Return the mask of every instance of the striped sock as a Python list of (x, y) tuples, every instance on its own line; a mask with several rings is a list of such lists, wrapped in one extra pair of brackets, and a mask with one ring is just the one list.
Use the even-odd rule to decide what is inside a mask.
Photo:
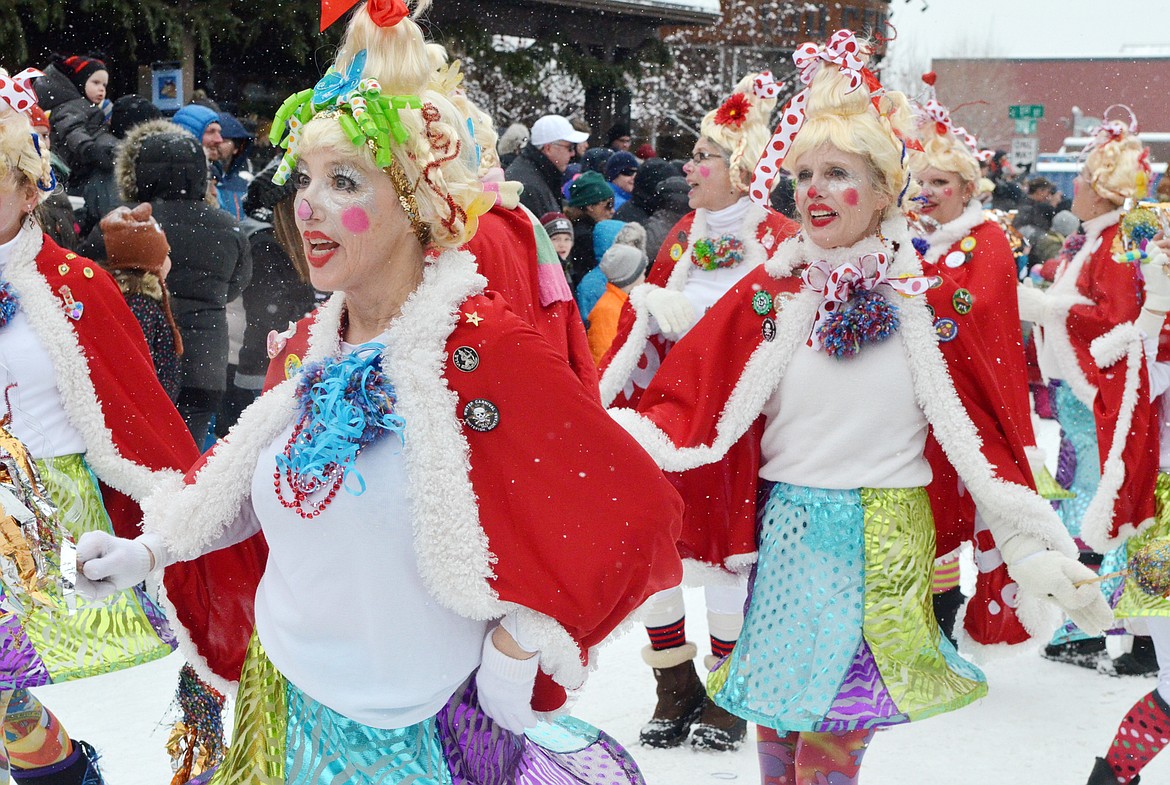
[(718, 660), (730, 655), (737, 641), (724, 641), (714, 636), (710, 636), (711, 652)]
[(685, 626), (685, 616), (674, 623), (659, 627), (647, 627), (652, 649), (658, 651), (680, 647), (686, 643)]

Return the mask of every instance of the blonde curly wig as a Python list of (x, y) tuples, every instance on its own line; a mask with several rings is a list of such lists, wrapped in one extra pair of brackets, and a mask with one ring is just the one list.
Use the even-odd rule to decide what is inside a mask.
[(1150, 167), (1148, 161), (1148, 149), (1143, 146), (1136, 135), (1126, 132), (1110, 134), (1107, 130), (1098, 131), (1098, 141), (1086, 157), (1082, 171), (1083, 177), (1099, 195), (1117, 205), (1122, 205), (1128, 198), (1140, 199), (1147, 196), (1150, 176)]
[[(333, 67), (343, 73), (361, 50), (367, 51), (363, 77), (376, 79), (385, 95), (415, 95), (422, 101), (422, 109), (400, 109), (399, 117), (409, 134), (405, 142), (391, 141), (391, 152), (413, 191), (421, 221), (429, 227), (431, 245), (440, 248), (456, 248), (467, 242), (475, 233), (478, 215), (486, 211), (484, 193), (477, 175), (476, 146), (465, 119), (445, 96), (428, 87), (434, 74), (434, 60), (418, 24), (413, 19), (430, 5), (430, 0), (414, 0), (412, 15), (391, 27), (378, 27), (362, 5), (351, 19)], [(355, 147), (342, 129), (335, 113), (326, 111), (315, 116), (302, 130), (298, 152), (327, 148), (351, 158), (366, 169), (376, 170), (374, 155), (367, 146)]]
[(736, 86), (729, 101), (737, 95), (743, 95), (748, 108), (740, 125), (720, 124), (717, 120), (720, 109), (712, 110), (705, 115), (700, 126), (700, 135), (721, 149), (727, 157), (732, 188), (747, 194), (753, 170), (771, 136), (770, 116), (776, 104), (776, 98), (760, 98), (754, 93), (753, 82), (758, 74), (750, 73), (742, 78)]
[[(0, 178), (15, 177), (19, 183), (27, 183), (38, 186), (38, 201), (45, 201), (52, 192), (46, 189), (53, 180), (48, 149), (38, 147), (33, 138), (35, 133), (27, 116), (12, 109), (6, 102), (0, 101)], [(0, 67), (0, 75), (8, 76), (8, 72)]]
[[(870, 92), (864, 85), (848, 93), (849, 80), (835, 64), (823, 62), (810, 83), (805, 121), (786, 156), (785, 168), (791, 171), (803, 155), (827, 143), (842, 151), (859, 155), (866, 159), (875, 187), (891, 201), (883, 217), (890, 217), (897, 210), (900, 195), (913, 196), (918, 192), (910, 177), (909, 158), (902, 140), (913, 134), (913, 120), (906, 97), (901, 92), (885, 90), (879, 95), (877, 111), (872, 103)], [(863, 40), (861, 49), (866, 52), (870, 47)]]

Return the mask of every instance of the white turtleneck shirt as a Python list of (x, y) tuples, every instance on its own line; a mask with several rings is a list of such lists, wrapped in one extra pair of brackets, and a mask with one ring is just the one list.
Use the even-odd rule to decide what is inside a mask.
[[(33, 330), (25, 313), (19, 309), (7, 325), (0, 327), (0, 391), (7, 391), (7, 403), (0, 403), (0, 412), (10, 412), (13, 419), (8, 429), (22, 441), (34, 459), (48, 458), (85, 452), (85, 443), (80, 433), (69, 421), (57, 387), (56, 373), (45, 345)], [(21, 239), (29, 232), (40, 232), (39, 228), (24, 227), (10, 242), (0, 245), (0, 281), (5, 281), (7, 268)]]

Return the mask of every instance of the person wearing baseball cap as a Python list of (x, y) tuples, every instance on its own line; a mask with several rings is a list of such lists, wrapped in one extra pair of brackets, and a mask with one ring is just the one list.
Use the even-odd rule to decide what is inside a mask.
[(532, 125), (529, 143), (507, 169), (505, 178), (522, 183), (521, 203), (536, 215), (559, 211), (560, 205), (558, 198), (563, 173), (575, 153), (576, 145), (589, 139), (587, 133), (575, 130), (569, 120), (559, 115), (546, 115), (541, 117)]

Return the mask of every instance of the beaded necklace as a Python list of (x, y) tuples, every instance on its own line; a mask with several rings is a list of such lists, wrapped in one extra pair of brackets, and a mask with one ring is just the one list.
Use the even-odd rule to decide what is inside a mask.
[[(282, 453), (276, 456), (274, 479), (276, 495), (283, 506), (294, 511), (303, 519), (316, 518), (330, 504), (342, 486), (352, 495), (359, 496), (367, 489), (364, 479), (353, 465), (361, 450), (390, 432), (404, 438), (405, 420), (394, 411), (397, 399), (393, 386), (382, 371), (382, 352), (384, 344), (369, 341), (344, 356), (310, 363), (304, 367), (296, 390), (299, 418)], [(355, 490), (345, 482), (352, 476), (358, 485)], [(292, 499), (286, 498), (284, 485), (288, 486)]]

